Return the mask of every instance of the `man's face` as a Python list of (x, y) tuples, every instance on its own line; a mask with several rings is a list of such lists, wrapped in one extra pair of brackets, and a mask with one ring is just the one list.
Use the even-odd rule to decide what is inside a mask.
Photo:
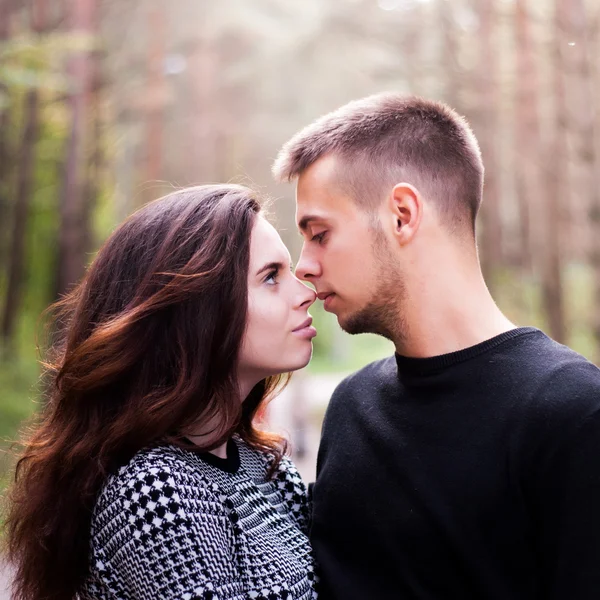
[(297, 203), (296, 220), (304, 241), (303, 247), (296, 271), (298, 277), (313, 284), (327, 311), (335, 314), (341, 327), (350, 333), (374, 332), (389, 337), (393, 336), (394, 305), (399, 296), (401, 280), (392, 264), (389, 248), (382, 232), (377, 232), (376, 217), (361, 209), (349, 195), (343, 192), (337, 183), (335, 169), (335, 158), (327, 156), (318, 160), (299, 176), (297, 190)]

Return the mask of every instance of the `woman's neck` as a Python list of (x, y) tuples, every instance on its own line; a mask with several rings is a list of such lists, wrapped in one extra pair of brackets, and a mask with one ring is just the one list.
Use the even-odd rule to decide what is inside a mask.
[[(215, 448), (208, 451), (218, 457), (223, 459), (227, 458), (227, 441)], [(187, 439), (196, 445), (202, 447), (206, 442), (206, 435), (199, 435), (187, 434)]]
[(217, 448), (210, 450), (210, 453), (220, 458), (225, 459), (227, 458), (227, 442), (224, 442), (222, 445)]
[[(240, 397), (243, 401), (250, 393), (253, 388), (261, 379), (256, 380), (256, 374), (244, 376), (243, 374), (238, 374), (238, 382), (240, 393)], [(192, 442), (201, 447), (206, 444), (207, 435), (202, 433), (202, 431), (211, 430), (216, 423), (216, 416), (212, 421), (200, 429), (196, 429), (196, 433), (189, 433), (185, 436)], [(227, 441), (220, 446), (209, 451), (211, 453), (220, 458), (227, 459)]]

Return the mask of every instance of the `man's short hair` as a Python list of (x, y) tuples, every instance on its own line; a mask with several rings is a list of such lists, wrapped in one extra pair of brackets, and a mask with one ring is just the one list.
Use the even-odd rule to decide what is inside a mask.
[(444, 104), (422, 98), (394, 93), (384, 93), (351, 102), (320, 118), (293, 136), (282, 148), (273, 166), (273, 175), (280, 181), (292, 181), (320, 158), (330, 154), (339, 159), (338, 182), (360, 206), (370, 211), (379, 205), (390, 186), (403, 182), (412, 184), (430, 201), (436, 206), (442, 221), (453, 229), (467, 225), (474, 231), (475, 219), (481, 202), (484, 170), (477, 141), (466, 120)]

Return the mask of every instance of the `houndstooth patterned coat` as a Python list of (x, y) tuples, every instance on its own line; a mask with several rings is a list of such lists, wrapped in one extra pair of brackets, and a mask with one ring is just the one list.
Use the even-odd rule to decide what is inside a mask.
[(170, 446), (162, 446), (142, 451), (110, 478), (100, 494), (93, 514), (91, 537), (90, 574), (80, 593), (81, 600), (137, 599), (230, 600), (311, 600), (316, 598), (314, 566), (307, 535), (309, 511), (305, 486), (291, 460), (284, 458), (275, 477), (269, 481), (264, 481), (269, 459), (238, 439), (230, 441), (227, 460)]

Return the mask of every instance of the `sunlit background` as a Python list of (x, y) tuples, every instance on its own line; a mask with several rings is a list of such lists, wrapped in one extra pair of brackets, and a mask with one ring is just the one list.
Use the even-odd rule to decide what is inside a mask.
[[(36, 335), (40, 312), (77, 280), (112, 227), (139, 206), (180, 185), (227, 181), (249, 184), (276, 199), (274, 217), (295, 259), (301, 242), (294, 228), (293, 186), (272, 184), (269, 167), (282, 143), (300, 127), (348, 100), (387, 89), (445, 100), (468, 118), (480, 141), (486, 167), (485, 200), (479, 220), (479, 246), (486, 279), (501, 308), (518, 324), (533, 324), (597, 362), (600, 358), (600, 123), (600, 2), (591, 0), (170, 0), (0, 0), (0, 447), (6, 449), (24, 419), (34, 410), (37, 391)], [(288, 431), (305, 476), (314, 477), (314, 457), (321, 417), (333, 386), (346, 373), (393, 351), (390, 344), (376, 337), (344, 335), (330, 315), (313, 308), (318, 330), (313, 361), (271, 411), (273, 425)], [(0, 460), (0, 481), (7, 479), (11, 461), (4, 451)]]

